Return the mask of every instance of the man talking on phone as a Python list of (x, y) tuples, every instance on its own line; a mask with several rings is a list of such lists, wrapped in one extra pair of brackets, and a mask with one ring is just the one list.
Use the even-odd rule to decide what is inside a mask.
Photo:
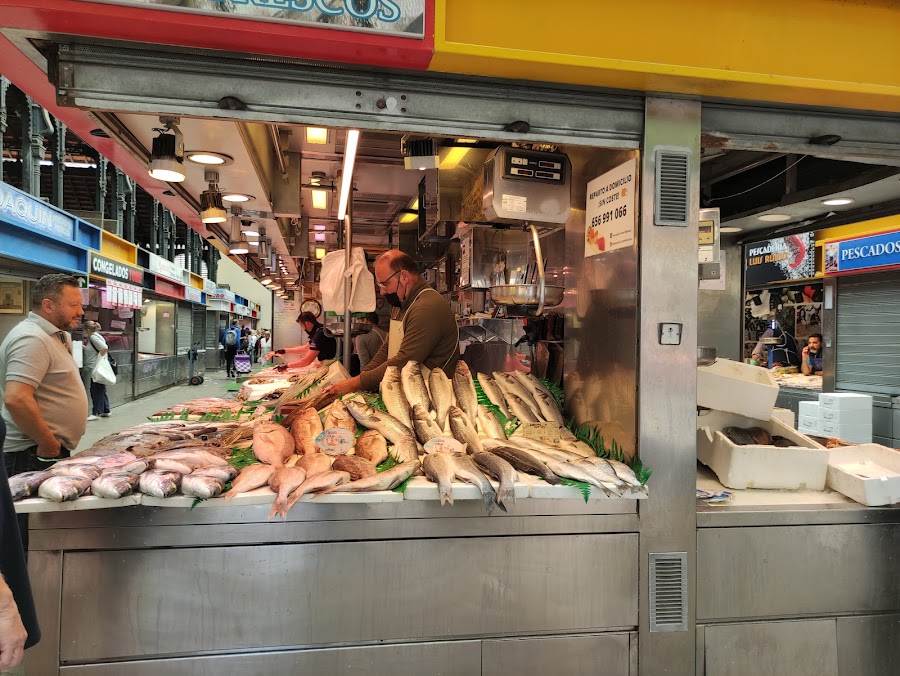
[(807, 345), (803, 348), (801, 356), (801, 372), (805, 375), (820, 375), (823, 370), (823, 360), (824, 356), (823, 339), (821, 334), (816, 333), (809, 337)]

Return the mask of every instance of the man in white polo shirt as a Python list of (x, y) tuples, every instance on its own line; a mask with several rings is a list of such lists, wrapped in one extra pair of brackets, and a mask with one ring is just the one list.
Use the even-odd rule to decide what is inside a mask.
[(78, 368), (72, 355), (70, 331), (80, 325), (83, 314), (81, 293), (77, 278), (64, 274), (50, 274), (41, 278), (33, 288), (32, 309), (26, 319), (13, 328), (0, 345), (0, 393), (3, 401), (2, 416), (8, 428), (5, 447), (6, 468), (9, 475), (43, 469), (53, 460), (68, 456), (77, 446), (86, 429), (87, 398)]

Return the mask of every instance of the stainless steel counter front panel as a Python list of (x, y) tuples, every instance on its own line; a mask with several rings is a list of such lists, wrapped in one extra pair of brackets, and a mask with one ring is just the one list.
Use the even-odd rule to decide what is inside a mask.
[(481, 673), (481, 644), (477, 641), (359, 647), (324, 650), (293, 651), (140, 661), (63, 667), (58, 673), (65, 675), (82, 676), (269, 676), (292, 674), (356, 676), (371, 676), (377, 674), (389, 674), (393, 676), (421, 676), (426, 675), (457, 676), (473, 676)]
[[(442, 638), (551, 633), (636, 627), (637, 623), (637, 534), (385, 541), (130, 551), (76, 552), (64, 554), (61, 637), (62, 662), (84, 662), (155, 655), (164, 656), (206, 652)], [(103, 622), (85, 622), (85, 618), (102, 618)]]
[(482, 646), (482, 668), (480, 673), (485, 675), (508, 674), (543, 676), (547, 674), (564, 674), (568, 676), (593, 676), (601, 672), (604, 676), (627, 676), (631, 671), (631, 644), (637, 640), (637, 634), (616, 634), (571, 636), (535, 639), (509, 639), (485, 641)]
[(900, 610), (900, 569), (897, 565), (897, 553), (900, 549), (900, 528), (895, 524), (806, 526), (805, 527), (733, 528), (706, 528), (698, 530), (698, 621), (776, 617), (790, 617), (832, 614), (890, 612)]
[(900, 507), (867, 507), (856, 503), (838, 504), (800, 504), (761, 506), (750, 506), (708, 505), (702, 501), (697, 501), (697, 528), (729, 528), (759, 526), (808, 526), (850, 524), (869, 524), (882, 523), (900, 525)]
[(900, 614), (863, 617), (845, 617), (836, 619), (839, 671), (842, 676), (896, 676), (900, 671)]

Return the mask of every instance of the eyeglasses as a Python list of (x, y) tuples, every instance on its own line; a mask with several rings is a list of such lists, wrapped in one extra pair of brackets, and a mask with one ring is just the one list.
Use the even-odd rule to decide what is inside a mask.
[(403, 271), (402, 270), (398, 270), (385, 280), (386, 281), (381, 282), (376, 280), (377, 285), (382, 288), (386, 288), (391, 279), (392, 279)]

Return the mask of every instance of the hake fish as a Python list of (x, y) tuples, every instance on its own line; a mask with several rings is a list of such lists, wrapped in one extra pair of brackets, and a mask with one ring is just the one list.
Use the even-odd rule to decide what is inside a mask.
[(387, 459), (388, 453), (386, 439), (376, 430), (367, 430), (358, 437), (355, 447), (355, 455), (370, 461), (376, 466), (383, 462)]
[(88, 479), (92, 481), (97, 478), (102, 474), (102, 470), (93, 465), (87, 464), (76, 464), (72, 463), (61, 467), (52, 467), (50, 470), (51, 473), (58, 476), (80, 476)]
[(471, 456), (463, 454), (454, 454), (450, 456), (455, 466), (454, 476), (462, 481), (475, 485), (481, 491), (484, 507), (489, 516), (491, 515), (495, 504), (497, 501), (497, 495), (489, 480), (472, 459)]
[(452, 455), (445, 453), (426, 454), (423, 464), (423, 469), (425, 476), (438, 485), (439, 496), (441, 505), (448, 503), (453, 506), (452, 481), (456, 472), (456, 467)]
[(432, 410), (433, 406), (427, 389), (422, 371), (421, 366), (418, 362), (410, 361), (401, 369), (401, 383), (404, 394), (411, 408), (420, 405), (428, 412)]
[(506, 506), (507, 502), (515, 503), (515, 482), (517, 478), (516, 470), (510, 463), (499, 456), (489, 452), (477, 452), (471, 456), (476, 465), (486, 474), (496, 479), (499, 483), (496, 498), (499, 505)]
[(344, 402), (339, 399), (331, 404), (331, 406), (325, 418), (324, 429), (328, 429), (336, 427), (348, 430), (355, 435), (357, 431), (357, 423), (348, 410)]
[(336, 471), (347, 471), (351, 476), (351, 480), (354, 481), (375, 475), (377, 472), (375, 465), (369, 461), (357, 456), (346, 455), (336, 457), (332, 465), (332, 469)]
[(268, 485), (277, 495), (268, 516), (270, 519), (276, 515), (286, 518), (288, 509), (288, 501), (290, 494), (300, 486), (305, 481), (307, 476), (306, 472), (303, 468), (295, 467), (284, 467), (276, 470), (269, 479)]
[(576, 466), (580, 467), (596, 478), (607, 490), (610, 493), (621, 496), (621, 490), (627, 486), (617, 477), (611, 466), (602, 458), (597, 457), (593, 458), (581, 458), (573, 462)]
[(477, 417), (477, 395), (471, 373), (467, 365), (464, 361), (458, 360), (455, 371), (452, 379), (453, 389), (456, 399), (457, 407), (463, 410), (473, 424)]
[(516, 470), (542, 478), (548, 483), (554, 485), (559, 483), (559, 477), (550, 470), (546, 464), (537, 459), (526, 451), (509, 446), (498, 445), (490, 447), (490, 452), (509, 462)]
[(623, 463), (612, 459), (604, 459), (610, 466), (621, 481), (632, 488), (633, 490), (647, 494), (648, 489), (645, 485), (641, 483), (631, 468)]
[(380, 411), (358, 399), (346, 401), (347, 407), (357, 422), (368, 429), (374, 429), (378, 431), (389, 441), (397, 444), (397, 440), (405, 436), (413, 436), (413, 431), (391, 415)]
[(396, 441), (389, 452), (398, 462), (405, 463), (418, 460), (418, 446), (415, 437), (409, 435)]
[(55, 475), (48, 471), (33, 471), (19, 474), (9, 477), (8, 483), (12, 496), (13, 501), (17, 501), (23, 499), (34, 496), (37, 492), (41, 484)]
[(413, 423), (416, 436), (423, 445), (432, 439), (443, 435), (443, 428), (434, 420), (423, 406), (417, 403), (413, 407)]
[(313, 453), (317, 452), (316, 439), (324, 430), (318, 412), (312, 408), (308, 408), (299, 414), (292, 424), (291, 429), (291, 436), (293, 440), (295, 449), (302, 455)]
[(429, 385), (432, 403), (433, 403), (437, 418), (437, 423), (442, 431), (446, 430), (450, 406), (454, 404), (453, 397), (453, 386), (443, 369), (437, 368), (432, 370), (429, 376)]
[(483, 405), (478, 405), (478, 422), (484, 435), (488, 437), (500, 440), (507, 440), (505, 432), (496, 415)]
[(224, 482), (216, 477), (191, 474), (182, 477), (181, 486), (181, 491), (183, 495), (190, 496), (202, 499), (207, 499), (215, 497), (221, 494), (224, 489)]
[(477, 372), (477, 379), (483, 391), (488, 398), (500, 411), (507, 419), (512, 418), (503, 393), (499, 386), (493, 377), (485, 373)]
[(380, 385), (380, 393), (388, 413), (394, 417), (407, 427), (412, 428), (411, 406), (404, 393), (401, 381), (401, 373), (399, 368), (395, 366), (388, 366)]
[(535, 423), (541, 421), (535, 414), (533, 410), (524, 400), (514, 393), (507, 392), (506, 397), (511, 412), (515, 418), (524, 423)]
[(153, 469), (141, 474), (139, 480), (139, 486), (140, 492), (153, 497), (162, 498), (166, 498), (170, 497), (176, 493), (181, 485), (182, 475), (176, 472), (165, 470), (159, 470)]
[(392, 490), (401, 484), (419, 469), (419, 461), (410, 461), (396, 466), (389, 470), (367, 477), (336, 486), (323, 491), (318, 495), (323, 495), (334, 492), (359, 492)]
[(237, 477), (232, 484), (232, 488), (222, 496), (225, 500), (229, 500), (237, 496), (238, 494), (250, 491), (266, 485), (275, 470), (273, 466), (265, 464), (252, 464), (242, 469)]
[(343, 484), (350, 482), (350, 474), (346, 472), (334, 471), (328, 471), (308, 478), (290, 495), (287, 505), (287, 511), (305, 494), (319, 492)]
[(96, 496), (109, 499), (117, 499), (129, 495), (137, 488), (140, 476), (125, 472), (109, 472), (104, 472), (104, 473), (93, 481), (91, 485), (91, 493)]
[(56, 502), (62, 502), (76, 500), (90, 489), (92, 480), (82, 476), (73, 476), (55, 475), (42, 482), (38, 488), (38, 496)]
[(467, 446), (468, 452), (472, 453), (485, 450), (481, 440), (468, 416), (459, 407), (451, 406), (449, 413), (450, 428), (454, 438), (461, 443)]

